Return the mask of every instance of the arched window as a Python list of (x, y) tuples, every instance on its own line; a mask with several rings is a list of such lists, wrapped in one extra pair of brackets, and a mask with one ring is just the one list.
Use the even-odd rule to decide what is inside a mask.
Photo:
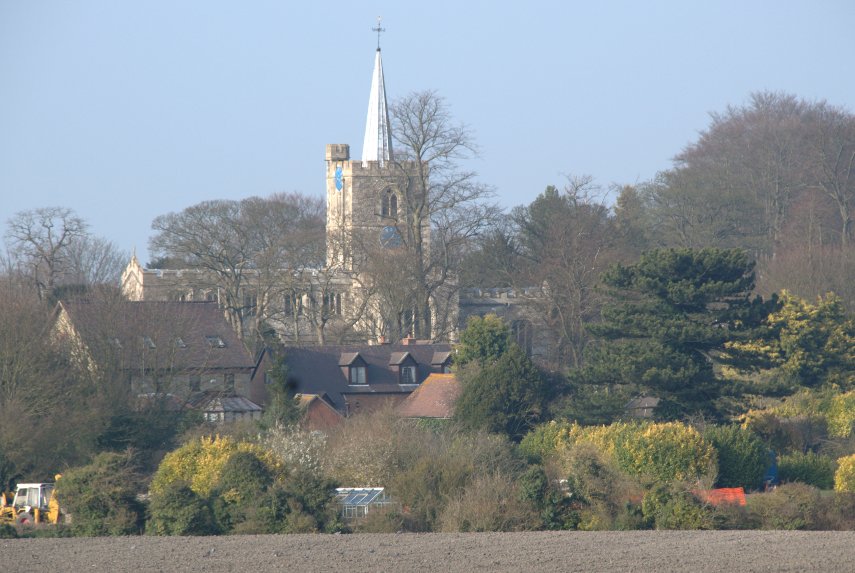
[(532, 356), (532, 347), (533, 329), (532, 324), (530, 321), (523, 319), (512, 321), (511, 328), (513, 340), (521, 347), (528, 356)]
[(383, 193), (381, 211), (383, 217), (393, 219), (397, 218), (398, 207), (397, 204), (397, 196), (395, 192), (390, 189), (388, 189)]

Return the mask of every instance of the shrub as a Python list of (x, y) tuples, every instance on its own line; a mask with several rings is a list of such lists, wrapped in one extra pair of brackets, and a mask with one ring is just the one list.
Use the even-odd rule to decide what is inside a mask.
[(815, 487), (799, 483), (790, 483), (779, 486), (772, 492), (750, 496), (749, 509), (757, 518), (759, 526), (763, 529), (786, 530), (807, 530), (816, 529), (822, 517), (820, 491)]
[(568, 430), (571, 425), (566, 422), (557, 422), (553, 420), (535, 427), (524, 436), (519, 445), (520, 452), (527, 458), (530, 463), (541, 463), (547, 458), (555, 454), (559, 441), (559, 437), (562, 430)]
[(326, 477), (304, 470), (291, 472), (287, 478), (276, 483), (268, 493), (268, 499), (275, 501), (269, 506), (278, 508), (274, 515), (278, 519), (274, 532), (288, 533), (329, 532), (340, 530), (342, 526), (339, 519), (337, 506), (333, 502), (334, 498), (333, 491), (337, 484)]
[(146, 526), (146, 533), (156, 535), (210, 535), (218, 533), (209, 504), (195, 493), (186, 483), (176, 482), (166, 487), (161, 493), (152, 496), (149, 508), (149, 519)]
[[(257, 510), (261, 500), (269, 487), (273, 482), (273, 477), (269, 469), (255, 453), (247, 451), (232, 453), (223, 467), (216, 487), (212, 493), (214, 515), (220, 530), (227, 532), (233, 530), (235, 526), (244, 522), (258, 520)], [(244, 532), (260, 533), (268, 529), (268, 525), (255, 523), (246, 527)]]
[(73, 534), (88, 536), (113, 535), (125, 535), (139, 533), (142, 525), (144, 509), (136, 496), (140, 488), (135, 461), (130, 454), (102, 453), (97, 456), (91, 464), (67, 471), (57, 483), (56, 489), (58, 498), (72, 517), (71, 530)]
[(711, 482), (717, 471), (717, 456), (715, 448), (705, 440), (693, 427), (676, 422), (644, 424), (619, 422), (607, 426), (585, 427), (574, 424), (568, 428), (559, 431), (559, 449), (571, 450), (582, 442), (592, 444), (604, 454), (615, 460), (619, 467), (631, 475), (665, 482), (705, 480)]
[(676, 530), (693, 529), (712, 529), (714, 525), (713, 510), (698, 500), (685, 484), (658, 484), (645, 493), (641, 506), (642, 513), (648, 525), (658, 529)]
[(834, 489), (838, 492), (855, 492), (855, 454), (849, 456), (843, 457), (837, 460), (838, 466), (834, 476)]
[(150, 488), (152, 494), (162, 493), (168, 485), (177, 482), (187, 483), (194, 492), (203, 497), (208, 497), (216, 486), (224, 467), (231, 456), (240, 452), (249, 452), (254, 454), (263, 462), (273, 475), (279, 475), (282, 470), (281, 464), (274, 455), (257, 444), (217, 436), (215, 437), (202, 437), (189, 442), (165, 456), (153, 477)]
[(640, 516), (636, 516), (629, 500), (640, 497), (640, 485), (624, 473), (617, 465), (615, 461), (591, 443), (581, 443), (566, 453), (562, 460), (563, 465), (562, 469), (567, 476), (566, 485), (569, 502), (578, 513), (566, 522), (585, 530), (633, 529), (641, 526)]
[(460, 342), (456, 347), (455, 362), (457, 366), (462, 366), (471, 362), (483, 366), (496, 360), (508, 350), (511, 344), (511, 332), (509, 327), (501, 318), (494, 314), (488, 314), (483, 317), (473, 316), (469, 317), (466, 328), (460, 333)]
[(555, 481), (551, 480), (542, 466), (536, 465), (526, 470), (518, 479), (519, 492), (523, 500), (530, 504), (537, 510), (540, 520), (540, 528), (551, 530), (574, 529), (578, 526), (578, 512), (573, 511), (570, 500), (560, 488), (554, 486)]
[(17, 531), (13, 525), (7, 524), (0, 524), (0, 539), (13, 539), (18, 537)]
[(447, 503), (439, 517), (440, 530), (446, 532), (524, 531), (534, 529), (538, 524), (537, 515), (533, 506), (524, 502), (513, 480), (503, 474), (492, 474), (477, 477), (458, 495), (453, 498)]
[(829, 434), (834, 437), (849, 438), (852, 434), (852, 428), (855, 423), (855, 390), (832, 397), (827, 416)]
[(718, 461), (718, 476), (716, 481), (717, 487), (742, 487), (746, 489), (755, 489), (760, 485), (768, 462), (768, 450), (764, 444), (753, 432), (736, 425), (728, 426), (710, 426), (704, 433), (704, 438), (716, 448)]
[(492, 432), (503, 433), (518, 441), (540, 420), (553, 389), (542, 372), (517, 344), (511, 344), (507, 351), (495, 360), (479, 368), (467, 368), (457, 374), (461, 381), (461, 392), (455, 404), (454, 420), (464, 427), (475, 430), (482, 429)]
[(781, 482), (799, 482), (814, 486), (821, 489), (832, 489), (834, 485), (834, 479), (836, 462), (831, 457), (811, 452), (806, 453), (797, 452), (781, 456), (778, 461), (778, 475)]

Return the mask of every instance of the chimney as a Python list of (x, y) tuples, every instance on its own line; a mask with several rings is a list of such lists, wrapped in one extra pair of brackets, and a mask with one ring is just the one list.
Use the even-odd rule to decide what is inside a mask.
[(402, 344), (406, 346), (413, 345), (417, 342), (415, 338), (411, 336), (408, 336), (402, 340)]
[(377, 344), (382, 345), (386, 344), (387, 343), (386, 338), (384, 335), (379, 335), (377, 339)]

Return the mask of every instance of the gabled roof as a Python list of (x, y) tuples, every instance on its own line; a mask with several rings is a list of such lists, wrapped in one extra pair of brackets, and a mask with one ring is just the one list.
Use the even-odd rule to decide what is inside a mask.
[(231, 395), (227, 395), (220, 393), (200, 393), (189, 400), (188, 404), (191, 408), (213, 413), (221, 412), (225, 413), (229, 412), (234, 413), (261, 412), (263, 408), (248, 399), (241, 396)]
[(338, 366), (349, 366), (354, 364), (360, 357), (359, 352), (343, 352), (339, 358)]
[[(416, 383), (421, 382), (438, 369), (431, 364), (435, 352), (451, 352), (450, 344), (391, 344), (375, 345), (321, 346), (305, 347), (285, 347), (284, 351), (289, 377), (297, 393), (326, 395), (330, 403), (341, 412), (346, 412), (346, 403), (343, 394), (407, 394), (418, 386), (412, 384), (400, 385), (400, 375), (392, 359), (402, 359), (406, 355), (413, 359), (416, 369)], [(346, 375), (347, 360), (356, 355), (364, 361), (366, 368), (366, 384), (358, 386), (349, 385)]]
[(397, 407), (397, 411), (400, 416), (411, 418), (437, 418), (444, 419), (453, 417), (455, 404), (460, 394), (460, 385), (454, 374), (447, 374), (433, 373)]
[(451, 351), (438, 351), (434, 353), (431, 362), (432, 365), (439, 366), (449, 363), (452, 355)]
[(389, 364), (398, 366), (404, 363), (408, 358), (412, 358), (409, 352), (404, 351), (402, 352), (394, 352), (390, 354)]
[(65, 320), (96, 363), (103, 359), (117, 360), (126, 368), (158, 368), (211, 370), (216, 369), (253, 369), (256, 363), (227, 321), (215, 302), (160, 302), (116, 301), (104, 302), (64, 301), (59, 303), (58, 321)]

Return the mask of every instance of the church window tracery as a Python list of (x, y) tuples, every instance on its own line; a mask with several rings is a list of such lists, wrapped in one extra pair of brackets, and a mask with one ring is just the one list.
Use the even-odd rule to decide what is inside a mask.
[(393, 190), (388, 189), (383, 193), (382, 200), (381, 213), (384, 218), (389, 218), (396, 219), (398, 214), (397, 195)]

